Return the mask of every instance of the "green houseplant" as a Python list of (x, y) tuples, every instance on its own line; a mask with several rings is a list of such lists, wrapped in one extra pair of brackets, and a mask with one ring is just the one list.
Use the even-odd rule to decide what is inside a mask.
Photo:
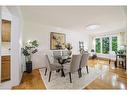
[(31, 55), (37, 52), (38, 51), (37, 48), (39, 46), (37, 40), (33, 40), (35, 41), (28, 41), (25, 45), (23, 49), (23, 53), (25, 57), (26, 67), (26, 72), (31, 73), (32, 71), (32, 66)]

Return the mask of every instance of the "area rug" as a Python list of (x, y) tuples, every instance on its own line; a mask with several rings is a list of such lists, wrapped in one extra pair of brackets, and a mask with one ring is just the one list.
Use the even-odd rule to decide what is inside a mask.
[(99, 67), (101, 66), (89, 67), (89, 72), (87, 75), (86, 68), (83, 68), (82, 71), (82, 77), (80, 78), (79, 79), (78, 74), (77, 72), (73, 74), (72, 75), (72, 83), (70, 83), (69, 76), (69, 75), (66, 70), (64, 70), (65, 74), (65, 77), (61, 77), (61, 73), (60, 72), (58, 73), (54, 71), (53, 73), (52, 71), (52, 74), (50, 82), (48, 82), (48, 78), (49, 74), (48, 73), (49, 73), (48, 71), (46, 76), (44, 74), (45, 68), (39, 70), (41, 75), (41, 77), (47, 89), (82, 89), (86, 87), (87, 86), (92, 82), (99, 76), (102, 74), (106, 73), (107, 70), (108, 72), (108, 66), (106, 65), (102, 65), (104, 66)]

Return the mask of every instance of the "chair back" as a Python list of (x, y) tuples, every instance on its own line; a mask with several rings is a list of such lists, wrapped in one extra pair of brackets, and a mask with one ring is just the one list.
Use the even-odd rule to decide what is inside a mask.
[(62, 56), (62, 52), (60, 51), (53, 51), (53, 54), (54, 58), (57, 58)]
[(88, 51), (83, 50), (81, 53), (81, 54), (88, 53)]
[(70, 65), (70, 72), (72, 73), (76, 71), (78, 71), (81, 59), (81, 55), (72, 55), (72, 61)]
[(88, 51), (84, 51), (84, 53), (88, 53)]
[(88, 62), (89, 54), (88, 53), (84, 53), (82, 56), (80, 63), (79, 68), (84, 67), (86, 66)]
[(51, 69), (50, 64), (51, 66), (51, 60), (50, 60), (48, 55), (45, 55), (46, 59), (46, 65), (47, 69)]
[(109, 59), (114, 60), (116, 60), (116, 55), (115, 51), (110, 51), (109, 56), (110, 54)]

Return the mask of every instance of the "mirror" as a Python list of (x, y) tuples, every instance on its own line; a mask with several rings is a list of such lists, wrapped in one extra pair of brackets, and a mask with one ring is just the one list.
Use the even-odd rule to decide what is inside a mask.
[(2, 18), (2, 22), (1, 25), (2, 23), (1, 28), (2, 26), (1, 35), (1, 82), (4, 82), (10, 80), (10, 74), (11, 70), (10, 72), (11, 62), (11, 57), (10, 52), (11, 48), (10, 47), (11, 43), (10, 45), (11, 41), (11, 21), (3, 19)]
[(80, 41), (79, 42), (79, 50), (83, 49), (84, 51), (84, 42)]

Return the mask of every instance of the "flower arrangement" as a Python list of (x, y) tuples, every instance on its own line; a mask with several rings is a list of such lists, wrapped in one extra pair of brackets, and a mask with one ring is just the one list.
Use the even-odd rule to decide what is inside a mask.
[(31, 55), (37, 52), (38, 50), (35, 48), (39, 46), (38, 42), (36, 41), (38, 40), (33, 40), (35, 41), (28, 41), (25, 45), (23, 49), (23, 53), (25, 57), (26, 61), (26, 62), (31, 61)]
[(71, 49), (73, 48), (71, 44), (70, 43), (66, 43), (65, 46), (65, 47), (68, 51), (68, 55), (71, 56), (72, 52)]
[(71, 50), (73, 48), (71, 44), (70, 43), (66, 43), (68, 44), (65, 44), (65, 48), (68, 48), (66, 49)]

